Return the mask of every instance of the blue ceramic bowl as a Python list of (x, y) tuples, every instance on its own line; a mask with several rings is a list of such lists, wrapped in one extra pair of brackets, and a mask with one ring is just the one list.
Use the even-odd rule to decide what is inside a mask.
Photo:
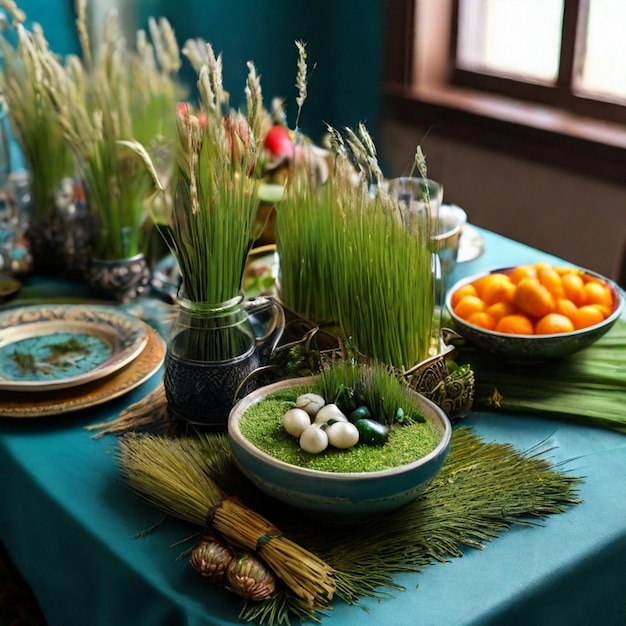
[(478, 274), (460, 280), (449, 289), (446, 296), (446, 308), (453, 321), (454, 329), (466, 340), (478, 348), (510, 362), (539, 362), (570, 355), (590, 346), (607, 333), (623, 313), (625, 306), (625, 295), (614, 282), (590, 270), (581, 270), (587, 274), (604, 280), (613, 291), (615, 304), (612, 313), (601, 323), (582, 329), (571, 332), (540, 335), (516, 335), (487, 330), (468, 323), (455, 314), (451, 304), (451, 297), (457, 289), (486, 275), (494, 273), (506, 273), (514, 268), (501, 268)]
[(442, 435), (439, 443), (431, 453), (408, 464), (384, 471), (353, 473), (337, 473), (307, 469), (278, 460), (258, 448), (243, 436), (239, 428), (239, 421), (248, 408), (273, 392), (293, 386), (300, 386), (315, 383), (315, 376), (282, 381), (258, 389), (241, 400), (230, 413), (228, 424), (228, 435), (235, 460), (242, 471), (261, 491), (285, 503), (318, 516), (340, 523), (352, 523), (362, 521), (398, 508), (417, 498), (424, 490), (442, 466), (450, 450), (451, 424), (443, 410), (419, 394), (414, 394), (415, 405)]

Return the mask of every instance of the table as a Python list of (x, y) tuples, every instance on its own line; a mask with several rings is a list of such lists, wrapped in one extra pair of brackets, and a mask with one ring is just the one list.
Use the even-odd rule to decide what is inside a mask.
[[(155, 531), (139, 539), (135, 535), (159, 521), (160, 514), (133, 496), (122, 482), (115, 460), (116, 438), (108, 436), (97, 440), (83, 427), (112, 417), (153, 389), (160, 381), (160, 373), (127, 395), (99, 407), (53, 418), (20, 420), (0, 418), (0, 539), (37, 597), (49, 626), (125, 625), (190, 626), (238, 624), (239, 597), (207, 585), (184, 560), (176, 561), (182, 549), (175, 545), (192, 530), (176, 520), (167, 520)], [(432, 564), (421, 573), (398, 576), (396, 580), (407, 588), (382, 601), (365, 600), (367, 611), (337, 603), (322, 623), (332, 625), (407, 625), (440, 626), (513, 624), (554, 625), (626, 624), (626, 436), (591, 426), (527, 416), (476, 412), (463, 421), (487, 441), (511, 442), (521, 451), (538, 445), (554, 463), (566, 462), (569, 471), (585, 479), (578, 492), (584, 502), (533, 527), (516, 527), (487, 545), (483, 551), (471, 550), (446, 564)], [(479, 271), (537, 260), (556, 261), (553, 257), (482, 229), (486, 252), (475, 260), (457, 266), (455, 278)]]

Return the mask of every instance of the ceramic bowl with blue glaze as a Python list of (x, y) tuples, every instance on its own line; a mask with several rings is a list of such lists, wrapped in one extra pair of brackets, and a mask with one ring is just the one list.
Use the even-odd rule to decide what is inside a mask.
[(490, 353), (505, 361), (524, 363), (540, 362), (567, 356), (589, 347), (607, 333), (625, 311), (625, 296), (623, 291), (611, 280), (590, 270), (582, 269), (585, 274), (603, 281), (608, 285), (613, 294), (613, 310), (601, 323), (570, 332), (538, 335), (509, 334), (485, 329), (469, 323), (456, 315), (451, 303), (453, 294), (461, 287), (489, 274), (510, 272), (513, 268), (507, 267), (477, 274), (460, 280), (449, 289), (446, 296), (446, 308), (453, 322), (454, 329), (468, 342), (480, 350)]
[(231, 411), (228, 423), (228, 434), (235, 461), (242, 471), (260, 490), (282, 502), (326, 520), (341, 523), (356, 523), (392, 511), (418, 498), (440, 470), (450, 450), (451, 424), (444, 411), (431, 401), (416, 393), (412, 394), (415, 406), (434, 427), (440, 435), (439, 443), (430, 453), (407, 464), (383, 471), (347, 473), (313, 470), (284, 462), (273, 457), (252, 444), (240, 431), (240, 421), (246, 410), (272, 393), (288, 388), (315, 384), (315, 376), (281, 381), (258, 389), (241, 400)]

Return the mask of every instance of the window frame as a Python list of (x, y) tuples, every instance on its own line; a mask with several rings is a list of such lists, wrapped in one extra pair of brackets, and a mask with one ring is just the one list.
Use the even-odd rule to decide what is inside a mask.
[(452, 85), (471, 88), (556, 107), (581, 115), (604, 120), (626, 123), (626, 105), (593, 95), (576, 94), (574, 79), (577, 73), (577, 51), (581, 45), (580, 39), (583, 33), (578, 27), (580, 22), (586, 21), (589, 0), (565, 0), (558, 77), (555, 85), (551, 86), (462, 69), (456, 63), (456, 46), (458, 35), (459, 0), (453, 0), (450, 46), (452, 72), (450, 81)]
[[(599, 101), (588, 102), (586, 98), (576, 98), (578, 109), (566, 109), (563, 101), (553, 95), (536, 100), (529, 100), (527, 85), (512, 80), (498, 81), (503, 90), (495, 90), (491, 77), (454, 69), (456, 34), (454, 26), (458, 12), (458, 0), (387, 0), (386, 13), (383, 114), (386, 119), (434, 129), (441, 134), (546, 163), (623, 184), (626, 177), (626, 108)], [(587, 0), (565, 0), (565, 20), (572, 36), (577, 10)], [(566, 54), (561, 56), (561, 68), (570, 68), (561, 72), (560, 81), (569, 80), (574, 69), (572, 57)], [(609, 115), (609, 110), (618, 108), (620, 115)], [(437, 32), (431, 33), (434, 24)]]

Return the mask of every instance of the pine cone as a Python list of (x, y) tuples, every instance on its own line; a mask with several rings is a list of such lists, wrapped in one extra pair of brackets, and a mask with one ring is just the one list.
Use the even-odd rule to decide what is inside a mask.
[(250, 554), (246, 553), (238, 559), (234, 559), (228, 567), (226, 572), (227, 588), (237, 594), (246, 599), (256, 601), (260, 601), (268, 599), (272, 596), (275, 590), (275, 581), (274, 577), (267, 567), (260, 561)]
[(203, 576), (207, 578), (213, 583), (223, 583), (227, 569), (236, 557), (230, 548), (216, 538), (214, 535), (207, 533), (193, 549), (190, 558), (191, 565)]

